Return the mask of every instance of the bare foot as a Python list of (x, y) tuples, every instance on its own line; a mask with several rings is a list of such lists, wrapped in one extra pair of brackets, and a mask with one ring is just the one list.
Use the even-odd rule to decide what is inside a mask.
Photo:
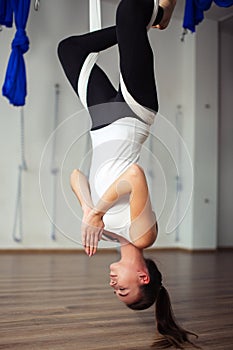
[(157, 28), (161, 30), (166, 29), (170, 21), (172, 14), (176, 4), (176, 0), (161, 0), (159, 4), (163, 9), (164, 10), (164, 14), (161, 21), (161, 22), (157, 25), (152, 28)]

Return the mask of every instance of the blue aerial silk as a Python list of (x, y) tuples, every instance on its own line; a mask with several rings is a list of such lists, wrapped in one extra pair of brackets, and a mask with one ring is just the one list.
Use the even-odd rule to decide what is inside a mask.
[(12, 42), (12, 50), (8, 64), (7, 69), (5, 80), (2, 90), (2, 94), (9, 99), (9, 102), (15, 106), (21, 106), (25, 105), (25, 98), (27, 93), (26, 82), (26, 71), (24, 59), (23, 54), (28, 51), (29, 47), (29, 40), (26, 34), (25, 28), (29, 13), (30, 5), (30, 0), (6, 0), (10, 2), (13, 9), (16, 27), (16, 33), (14, 38)]
[(13, 10), (11, 4), (11, 0), (0, 0), (0, 25), (3, 25), (7, 27), (12, 27), (13, 19)]
[(199, 24), (204, 18), (204, 11), (206, 11), (210, 8), (213, 1), (214, 1), (217, 6), (222, 7), (229, 7), (233, 5), (233, 0), (186, 0), (184, 18), (183, 22), (183, 26), (185, 29), (189, 29), (190, 31), (195, 32), (195, 26)]

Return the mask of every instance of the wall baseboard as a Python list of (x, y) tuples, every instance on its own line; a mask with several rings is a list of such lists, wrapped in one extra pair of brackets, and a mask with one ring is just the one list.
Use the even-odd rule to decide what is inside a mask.
[[(27, 249), (23, 248), (21, 249), (0, 249), (0, 255), (3, 254), (82, 254), (85, 252), (81, 249), (61, 249), (63, 248), (52, 249), (50, 248), (46, 249), (38, 248), (40, 249), (30, 248)], [(152, 253), (160, 252), (183, 252), (195, 254), (196, 253), (214, 253), (220, 251), (233, 251), (233, 247), (220, 247), (216, 249), (192, 249), (176, 247), (160, 247), (156, 248), (152, 247), (154, 248), (149, 248), (144, 251), (147, 252), (154, 252)], [(98, 254), (107, 254), (114, 253), (114, 254), (118, 253), (117, 249), (111, 248), (102, 248), (98, 249)]]

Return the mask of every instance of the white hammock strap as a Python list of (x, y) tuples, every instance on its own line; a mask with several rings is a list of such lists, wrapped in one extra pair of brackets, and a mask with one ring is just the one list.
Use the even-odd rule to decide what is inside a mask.
[(100, 0), (89, 0), (89, 31), (91, 32), (102, 28), (101, 8), (101, 4)]

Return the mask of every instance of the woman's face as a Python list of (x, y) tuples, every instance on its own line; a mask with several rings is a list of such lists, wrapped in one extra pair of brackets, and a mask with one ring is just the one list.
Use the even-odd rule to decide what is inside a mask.
[(141, 296), (140, 289), (141, 284), (139, 274), (139, 273), (131, 264), (130, 266), (120, 261), (121, 262), (114, 263), (110, 265), (110, 286), (114, 289), (114, 293), (115, 293), (119, 300), (127, 304), (133, 303), (139, 300)]

